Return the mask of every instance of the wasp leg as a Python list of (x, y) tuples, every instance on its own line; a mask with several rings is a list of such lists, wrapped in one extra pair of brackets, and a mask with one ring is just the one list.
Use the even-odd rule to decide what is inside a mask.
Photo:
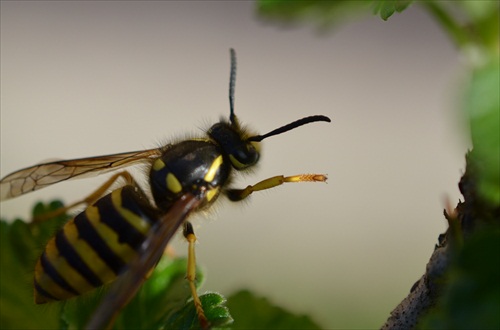
[(188, 249), (187, 281), (188, 280), (191, 292), (196, 310), (200, 325), (202, 329), (209, 329), (210, 327), (209, 323), (204, 313), (203, 307), (198, 295), (195, 283), (196, 279), (196, 266), (195, 247), (196, 237), (192, 226), (190, 222), (185, 222), (184, 225), (183, 233), (189, 244)]
[(129, 172), (124, 171), (115, 174), (112, 176), (92, 193), (83, 199), (73, 203), (67, 206), (62, 207), (50, 212), (37, 216), (33, 217), (33, 222), (39, 222), (48, 220), (61, 215), (65, 213), (69, 210), (83, 204), (83, 205), (87, 206), (92, 204), (102, 197), (115, 182), (120, 178), (124, 178), (127, 184), (135, 186), (135, 182), (133, 178)]
[(272, 177), (261, 181), (253, 185), (250, 185), (243, 189), (228, 189), (226, 193), (228, 197), (231, 201), (239, 201), (244, 199), (254, 192), (269, 189), (283, 184), (287, 182), (326, 182), (327, 176), (323, 174), (301, 174), (297, 175), (289, 176), (286, 177), (282, 175)]

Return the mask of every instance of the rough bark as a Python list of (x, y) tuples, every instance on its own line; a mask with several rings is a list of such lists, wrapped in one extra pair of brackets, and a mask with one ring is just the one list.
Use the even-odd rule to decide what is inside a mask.
[(425, 274), (413, 285), (408, 296), (391, 312), (389, 317), (381, 329), (386, 330), (412, 329), (416, 328), (422, 317), (428, 313), (436, 304), (442, 294), (447, 282), (446, 273), (456, 252), (467, 240), (470, 235), (480, 228), (491, 225), (500, 225), (500, 207), (490, 205), (483, 201), (476, 188), (475, 179), (480, 168), (469, 153), (466, 158), (466, 170), (459, 183), (459, 188), (464, 198), (464, 202), (460, 201), (454, 210), (445, 210), (444, 214), (450, 226), (444, 234), (439, 235), (438, 243), (427, 264)]

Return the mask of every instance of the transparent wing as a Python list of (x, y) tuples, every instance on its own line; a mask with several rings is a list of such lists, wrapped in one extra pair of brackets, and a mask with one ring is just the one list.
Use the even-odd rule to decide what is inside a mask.
[(0, 182), (0, 200), (5, 200), (19, 196), (35, 190), (41, 189), (56, 183), (70, 179), (77, 178), (82, 178), (97, 175), (124, 167), (149, 162), (153, 159), (159, 157), (162, 153), (162, 148), (153, 149), (100, 156), (69, 160), (56, 161), (35, 165), (12, 173), (3, 178)]
[(191, 212), (197, 208), (202, 199), (191, 194), (186, 194), (176, 201), (167, 213), (159, 219), (159, 220), (149, 233), (145, 241), (141, 246), (137, 256), (129, 265), (129, 270), (119, 277), (110, 289), (94, 312), (91, 319), (85, 329), (111, 329), (112, 324), (119, 313), (135, 295), (146, 278), (150, 270), (155, 267), (158, 261), (162, 256), (167, 245), (177, 230), (183, 223)]

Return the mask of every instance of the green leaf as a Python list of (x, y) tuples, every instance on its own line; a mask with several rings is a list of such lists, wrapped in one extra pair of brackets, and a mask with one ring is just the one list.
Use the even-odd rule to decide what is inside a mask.
[[(164, 256), (160, 261), (148, 280), (144, 284), (132, 300), (118, 316), (114, 325), (113, 329), (199, 329), (199, 323), (194, 305), (191, 298), (191, 294), (185, 278), (187, 266), (187, 260), (183, 258), (174, 259)], [(112, 284), (106, 288), (66, 303), (62, 315), (63, 327), (69, 329), (80, 329), (84, 328), (104, 295)], [(200, 296), (207, 319), (214, 325), (220, 326), (230, 323), (232, 320), (227, 308), (223, 306), (225, 299), (219, 295), (213, 293)], [(199, 284), (203, 279), (203, 275), (198, 271), (197, 276)]]
[[(200, 297), (204, 310), (206, 316), (212, 327), (223, 327), (233, 322), (232, 318), (229, 314), (228, 308), (224, 306), (225, 298), (216, 293), (208, 293), (201, 296)], [(164, 324), (166, 329), (198, 329), (200, 328), (194, 304), (192, 301), (171, 315)]]
[(400, 13), (408, 7), (414, 0), (375, 0), (373, 3), (373, 13), (379, 15), (382, 19), (386, 21), (390, 17), (396, 12)]
[[(115, 325), (115, 329), (158, 329), (162, 328), (173, 329), (199, 329), (199, 323), (186, 278), (187, 258), (172, 259), (165, 256), (161, 259), (150, 278), (143, 285), (136, 296), (120, 315)], [(224, 306), (225, 298), (220, 295), (212, 293), (200, 296), (206, 317), (212, 325), (224, 325), (232, 321), (228, 311)], [(199, 270), (196, 275), (198, 287), (203, 281), (203, 275)]]
[[(95, 310), (111, 285), (67, 301), (50, 303), (43, 306), (35, 305), (33, 299), (32, 278), (34, 266), (46, 243), (58, 228), (68, 220), (66, 214), (52, 219), (28, 224), (20, 220), (9, 223), (3, 219), (0, 223), (0, 254), (1, 260), (0, 277), (0, 329), (83, 329)], [(118, 316), (114, 325), (114, 329), (163, 329), (167, 328), (198, 329), (199, 325), (195, 308), (185, 276), (187, 267), (187, 260), (183, 258), (173, 259), (165, 256), (160, 261), (148, 280), (144, 284), (137, 294)], [(223, 326), (233, 321), (225, 305), (225, 298), (215, 292), (200, 296), (207, 320), (214, 326)], [(63, 207), (62, 202), (56, 201), (49, 204), (38, 203), (34, 208), (33, 214), (39, 216)], [(203, 274), (197, 271), (198, 284), (203, 281)]]
[(473, 40), (475, 44), (481, 47), (484, 47), (487, 53), (498, 55), (500, 27), (500, 1), (491, 1), (463, 0), (455, 3), (456, 5), (462, 9), (469, 18), (469, 22), (467, 22), (467, 30), (469, 30), (472, 35)]
[(341, 0), (334, 1), (314, 0), (261, 0), (257, 2), (257, 11), (261, 17), (271, 19), (277, 21), (283, 21), (287, 23), (292, 23), (300, 21), (310, 21), (319, 23), (320, 27), (326, 28), (347, 18), (353, 18), (356, 13), (368, 13), (371, 4), (373, 13), (379, 15), (382, 19), (386, 20), (396, 12), (401, 12), (407, 8), (414, 0), (381, 0), (363, 1)]
[(500, 62), (497, 56), (488, 64), (476, 70), (473, 74), (471, 82), (465, 95), (465, 110), (470, 122), (471, 135), (473, 146), (473, 150), (471, 155), (475, 164), (478, 168), (478, 189), (483, 199), (496, 206), (500, 206), (500, 97), (499, 93), (500, 87)]
[[(3, 218), (0, 223), (0, 329), (25, 329), (58, 328), (58, 315), (61, 305), (57, 304), (41, 306), (34, 303), (32, 286), (34, 265), (45, 244), (51, 236), (56, 228), (68, 218), (64, 215), (44, 222), (28, 224), (19, 219), (9, 223)], [(60, 207), (61, 203), (57, 201), (49, 204), (38, 203), (34, 210), (35, 214), (41, 214), (52, 211)]]
[(257, 10), (258, 14), (261, 18), (284, 23), (310, 22), (317, 23), (321, 29), (326, 29), (348, 18), (352, 18), (351, 14), (359, 12), (368, 12), (370, 3), (369, 1), (360, 1), (344, 0), (334, 1), (312, 0), (299, 0), (295, 1), (283, 0), (259, 0), (257, 3)]
[(500, 231), (498, 224), (494, 227), (487, 227), (475, 233), (467, 240), (459, 253), (454, 259), (446, 278), (444, 292), (433, 311), (427, 315), (419, 326), (420, 329), (500, 329), (500, 262)]
[(318, 325), (311, 320), (308, 316), (302, 315), (295, 315), (282, 308), (273, 305), (265, 298), (255, 296), (247, 290), (243, 290), (233, 295), (228, 298), (227, 305), (234, 319), (233, 329), (322, 329)]
[[(42, 307), (34, 304), (31, 285), (34, 265), (45, 244), (59, 227), (67, 220), (67, 216), (63, 215), (54, 219), (27, 224), (19, 219), (10, 224), (3, 220), (0, 224), (0, 252), (1, 260), (0, 303), (1, 329), (40, 329), (45, 328), (58, 329), (83, 329), (111, 285), (67, 301), (48, 304)], [(115, 329), (196, 329), (200, 327), (196, 311), (185, 275), (188, 261), (184, 258), (174, 259), (164, 256), (151, 275), (128, 305), (119, 314), (113, 327)], [(234, 328), (312, 329), (321, 329), (308, 316), (292, 314), (284, 309), (273, 305), (267, 299), (257, 297), (246, 291), (241, 291), (231, 297), (227, 304), (224, 297), (216, 293), (207, 293), (200, 296), (205, 315), (213, 328), (225, 327), (233, 322), (228, 307), (235, 309), (235, 319)], [(62, 207), (62, 203), (56, 201), (49, 204), (38, 203), (34, 209), (34, 214), (38, 216)], [(199, 270), (196, 275), (199, 285), (203, 280), (203, 275)]]

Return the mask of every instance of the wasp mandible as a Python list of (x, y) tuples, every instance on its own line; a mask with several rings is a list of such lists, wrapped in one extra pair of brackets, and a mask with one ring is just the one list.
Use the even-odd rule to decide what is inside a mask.
[[(230, 114), (228, 120), (221, 120), (210, 127), (205, 136), (165, 145), (160, 148), (93, 157), (51, 162), (25, 168), (8, 175), (0, 181), (0, 196), (2, 201), (70, 179), (81, 178), (116, 170), (132, 165), (145, 164), (149, 167), (149, 188), (152, 198), (138, 185), (130, 173), (126, 171), (117, 172), (91, 194), (80, 201), (56, 211), (57, 215), (79, 205), (85, 205), (85, 210), (71, 219), (50, 239), (35, 266), (34, 283), (35, 302), (39, 304), (71, 298), (113, 281), (120, 275), (120, 279), (105, 296), (88, 324), (89, 329), (103, 328), (110, 325), (119, 312), (137, 292), (150, 270), (154, 268), (170, 240), (181, 226), (188, 243), (188, 261), (187, 278), (201, 327), (206, 329), (210, 326), (197, 293), (195, 282), (195, 257), (194, 244), (196, 240), (192, 225), (186, 220), (191, 213), (209, 208), (222, 193), (232, 201), (241, 201), (254, 192), (272, 188), (287, 182), (325, 182), (328, 178), (323, 174), (302, 174), (290, 176), (277, 175), (241, 189), (228, 187), (229, 179), (237, 172), (245, 171), (260, 161), (259, 145), (262, 140), (313, 122), (331, 122), (328, 117), (320, 115), (305, 117), (261, 135), (252, 133), (242, 127), (234, 111), (234, 93), (236, 73), (236, 55), (232, 48), (230, 52), (231, 61), (229, 91)], [(120, 178), (125, 180), (125, 184), (109, 193), (111, 186)]]

